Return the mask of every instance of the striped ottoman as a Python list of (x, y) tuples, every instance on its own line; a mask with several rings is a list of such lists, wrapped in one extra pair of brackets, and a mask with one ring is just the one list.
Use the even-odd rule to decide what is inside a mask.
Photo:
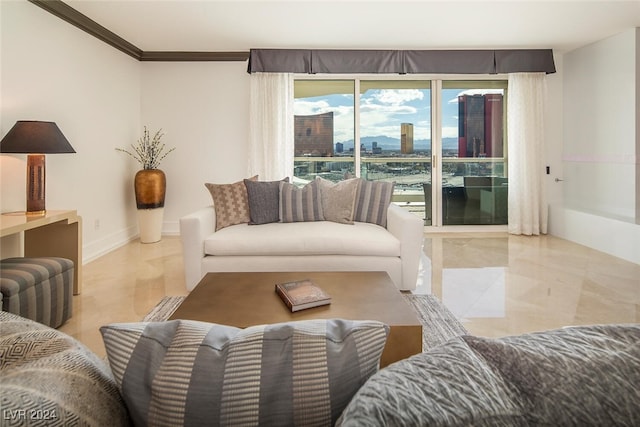
[(74, 271), (74, 263), (69, 259), (54, 257), (21, 258), (11, 258), (0, 261), (0, 281), (1, 309), (55, 328), (63, 324), (72, 314), (72, 298)]

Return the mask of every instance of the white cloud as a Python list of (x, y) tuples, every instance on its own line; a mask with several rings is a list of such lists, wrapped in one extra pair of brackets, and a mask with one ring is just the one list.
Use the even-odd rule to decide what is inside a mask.
[(457, 138), (458, 136), (458, 127), (456, 126), (451, 126), (449, 127), (443, 126), (442, 131), (442, 137), (445, 138)]
[(448, 103), (453, 104), (458, 104), (458, 96), (467, 95), (474, 95), (497, 94), (504, 94), (504, 89), (491, 89), (487, 88), (485, 89), (470, 89), (461, 91), (455, 98), (449, 100)]
[(391, 105), (369, 104), (363, 104), (360, 108), (361, 114), (383, 114), (387, 116), (387, 120), (391, 120), (391, 116), (401, 114), (416, 114), (417, 110), (416, 108), (411, 106), (405, 105)]
[(371, 97), (381, 103), (385, 104), (398, 105), (411, 101), (417, 100), (421, 100), (424, 98), (424, 94), (422, 91), (415, 89), (405, 89), (399, 90), (383, 89), (375, 92)]
[(308, 101), (294, 100), (294, 114), (299, 115), (310, 115), (319, 114), (330, 111), (334, 110), (326, 100)]
[[(413, 116), (417, 114), (423, 115), (422, 110), (406, 103), (411, 101), (424, 99), (424, 93), (418, 90), (405, 89), (401, 90), (379, 90), (369, 97), (361, 98), (360, 114), (361, 136), (386, 136), (394, 138), (400, 138), (400, 122), (411, 122), (415, 123), (414, 134), (415, 139), (430, 139), (430, 127), (428, 115), (418, 123)], [(331, 105), (329, 99), (317, 99), (312, 101), (301, 99), (296, 99), (294, 105), (295, 115), (311, 115), (329, 112), (334, 112), (334, 138), (336, 142), (354, 139), (354, 109), (352, 105)], [(428, 105), (425, 111), (429, 110)], [(349, 98), (354, 98), (349, 94)]]

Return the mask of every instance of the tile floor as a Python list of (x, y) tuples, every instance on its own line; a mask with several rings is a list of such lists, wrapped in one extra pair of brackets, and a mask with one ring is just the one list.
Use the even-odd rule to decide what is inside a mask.
[[(497, 337), (578, 324), (607, 323), (640, 323), (640, 266), (552, 236), (531, 237), (513, 236), (502, 233), (485, 234), (426, 234), (417, 293), (434, 293), (461, 320), (470, 333), (483, 336)], [(164, 295), (185, 295), (180, 238), (171, 236), (156, 244), (144, 244), (134, 241), (84, 266), (83, 293), (74, 298), (74, 316), (59, 329), (76, 337), (99, 355), (105, 354), (99, 331), (99, 326), (112, 322), (140, 321)]]

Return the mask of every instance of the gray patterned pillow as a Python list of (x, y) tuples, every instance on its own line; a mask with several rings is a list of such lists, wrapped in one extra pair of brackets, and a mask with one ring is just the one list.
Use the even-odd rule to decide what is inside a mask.
[(289, 182), (289, 178), (287, 177), (280, 181), (254, 181), (246, 179), (244, 181), (247, 190), (250, 215), (250, 219), (249, 224), (253, 225), (270, 223), (279, 221), (279, 197), (280, 193), (279, 182)]
[(576, 326), (497, 339), (470, 336), (462, 337), (470, 348), (483, 358), (491, 369), (507, 382), (512, 390), (518, 390), (523, 412), (529, 425), (570, 425), (589, 426), (640, 425), (640, 325), (636, 324)]
[[(215, 227), (216, 231), (228, 226), (250, 222), (250, 215), (247, 191), (244, 181), (239, 181), (231, 184), (219, 184), (205, 183), (206, 188), (208, 189), (212, 197), (216, 216), (216, 222)], [(250, 180), (257, 180), (257, 176), (250, 178)]]
[(293, 184), (280, 182), (280, 200), (279, 211), (280, 221), (285, 222), (320, 221), (324, 220), (321, 195), (317, 181), (312, 181), (300, 189)]
[(315, 179), (319, 185), (321, 194), (323, 214), (325, 220), (340, 223), (353, 224), (355, 201), (356, 194), (360, 179), (354, 179), (345, 180), (335, 183), (319, 177)]
[(59, 331), (11, 313), (0, 311), (0, 406), (2, 410), (0, 425), (35, 425), (58, 426), (80, 425), (111, 426), (127, 426), (132, 424), (126, 408), (107, 364), (83, 345), (71, 337)]
[(377, 369), (389, 326), (373, 321), (315, 320), (249, 327), (245, 329), (187, 320), (175, 320), (170, 322), (115, 324), (104, 326), (101, 330), (112, 370), (136, 425), (258, 425), (329, 425), (335, 422), (354, 394)]
[(392, 199), (395, 182), (369, 181), (360, 178), (360, 181), (356, 195), (356, 201), (354, 219), (355, 221), (371, 223), (386, 227), (387, 219), (387, 211)]
[(353, 398), (337, 423), (341, 427), (362, 426), (440, 426), (444, 425), (467, 426), (640, 426), (640, 325), (636, 324), (578, 326), (494, 339), (470, 336), (456, 337), (437, 347), (393, 364), (372, 376)]

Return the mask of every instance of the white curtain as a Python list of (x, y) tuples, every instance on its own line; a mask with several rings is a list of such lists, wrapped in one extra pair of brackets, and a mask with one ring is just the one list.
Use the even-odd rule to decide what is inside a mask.
[(543, 121), (544, 109), (544, 100), (546, 96), (545, 73), (515, 73), (509, 75), (509, 90), (507, 107), (508, 121), (509, 190), (508, 197), (508, 231), (512, 234), (537, 235), (547, 233), (547, 207), (544, 184), (544, 125)]
[(294, 119), (293, 104), (293, 75), (288, 73), (255, 73), (250, 75), (250, 102), (248, 176), (259, 175), (259, 180), (280, 180), (286, 177), (293, 178), (294, 147), (293, 123)]

